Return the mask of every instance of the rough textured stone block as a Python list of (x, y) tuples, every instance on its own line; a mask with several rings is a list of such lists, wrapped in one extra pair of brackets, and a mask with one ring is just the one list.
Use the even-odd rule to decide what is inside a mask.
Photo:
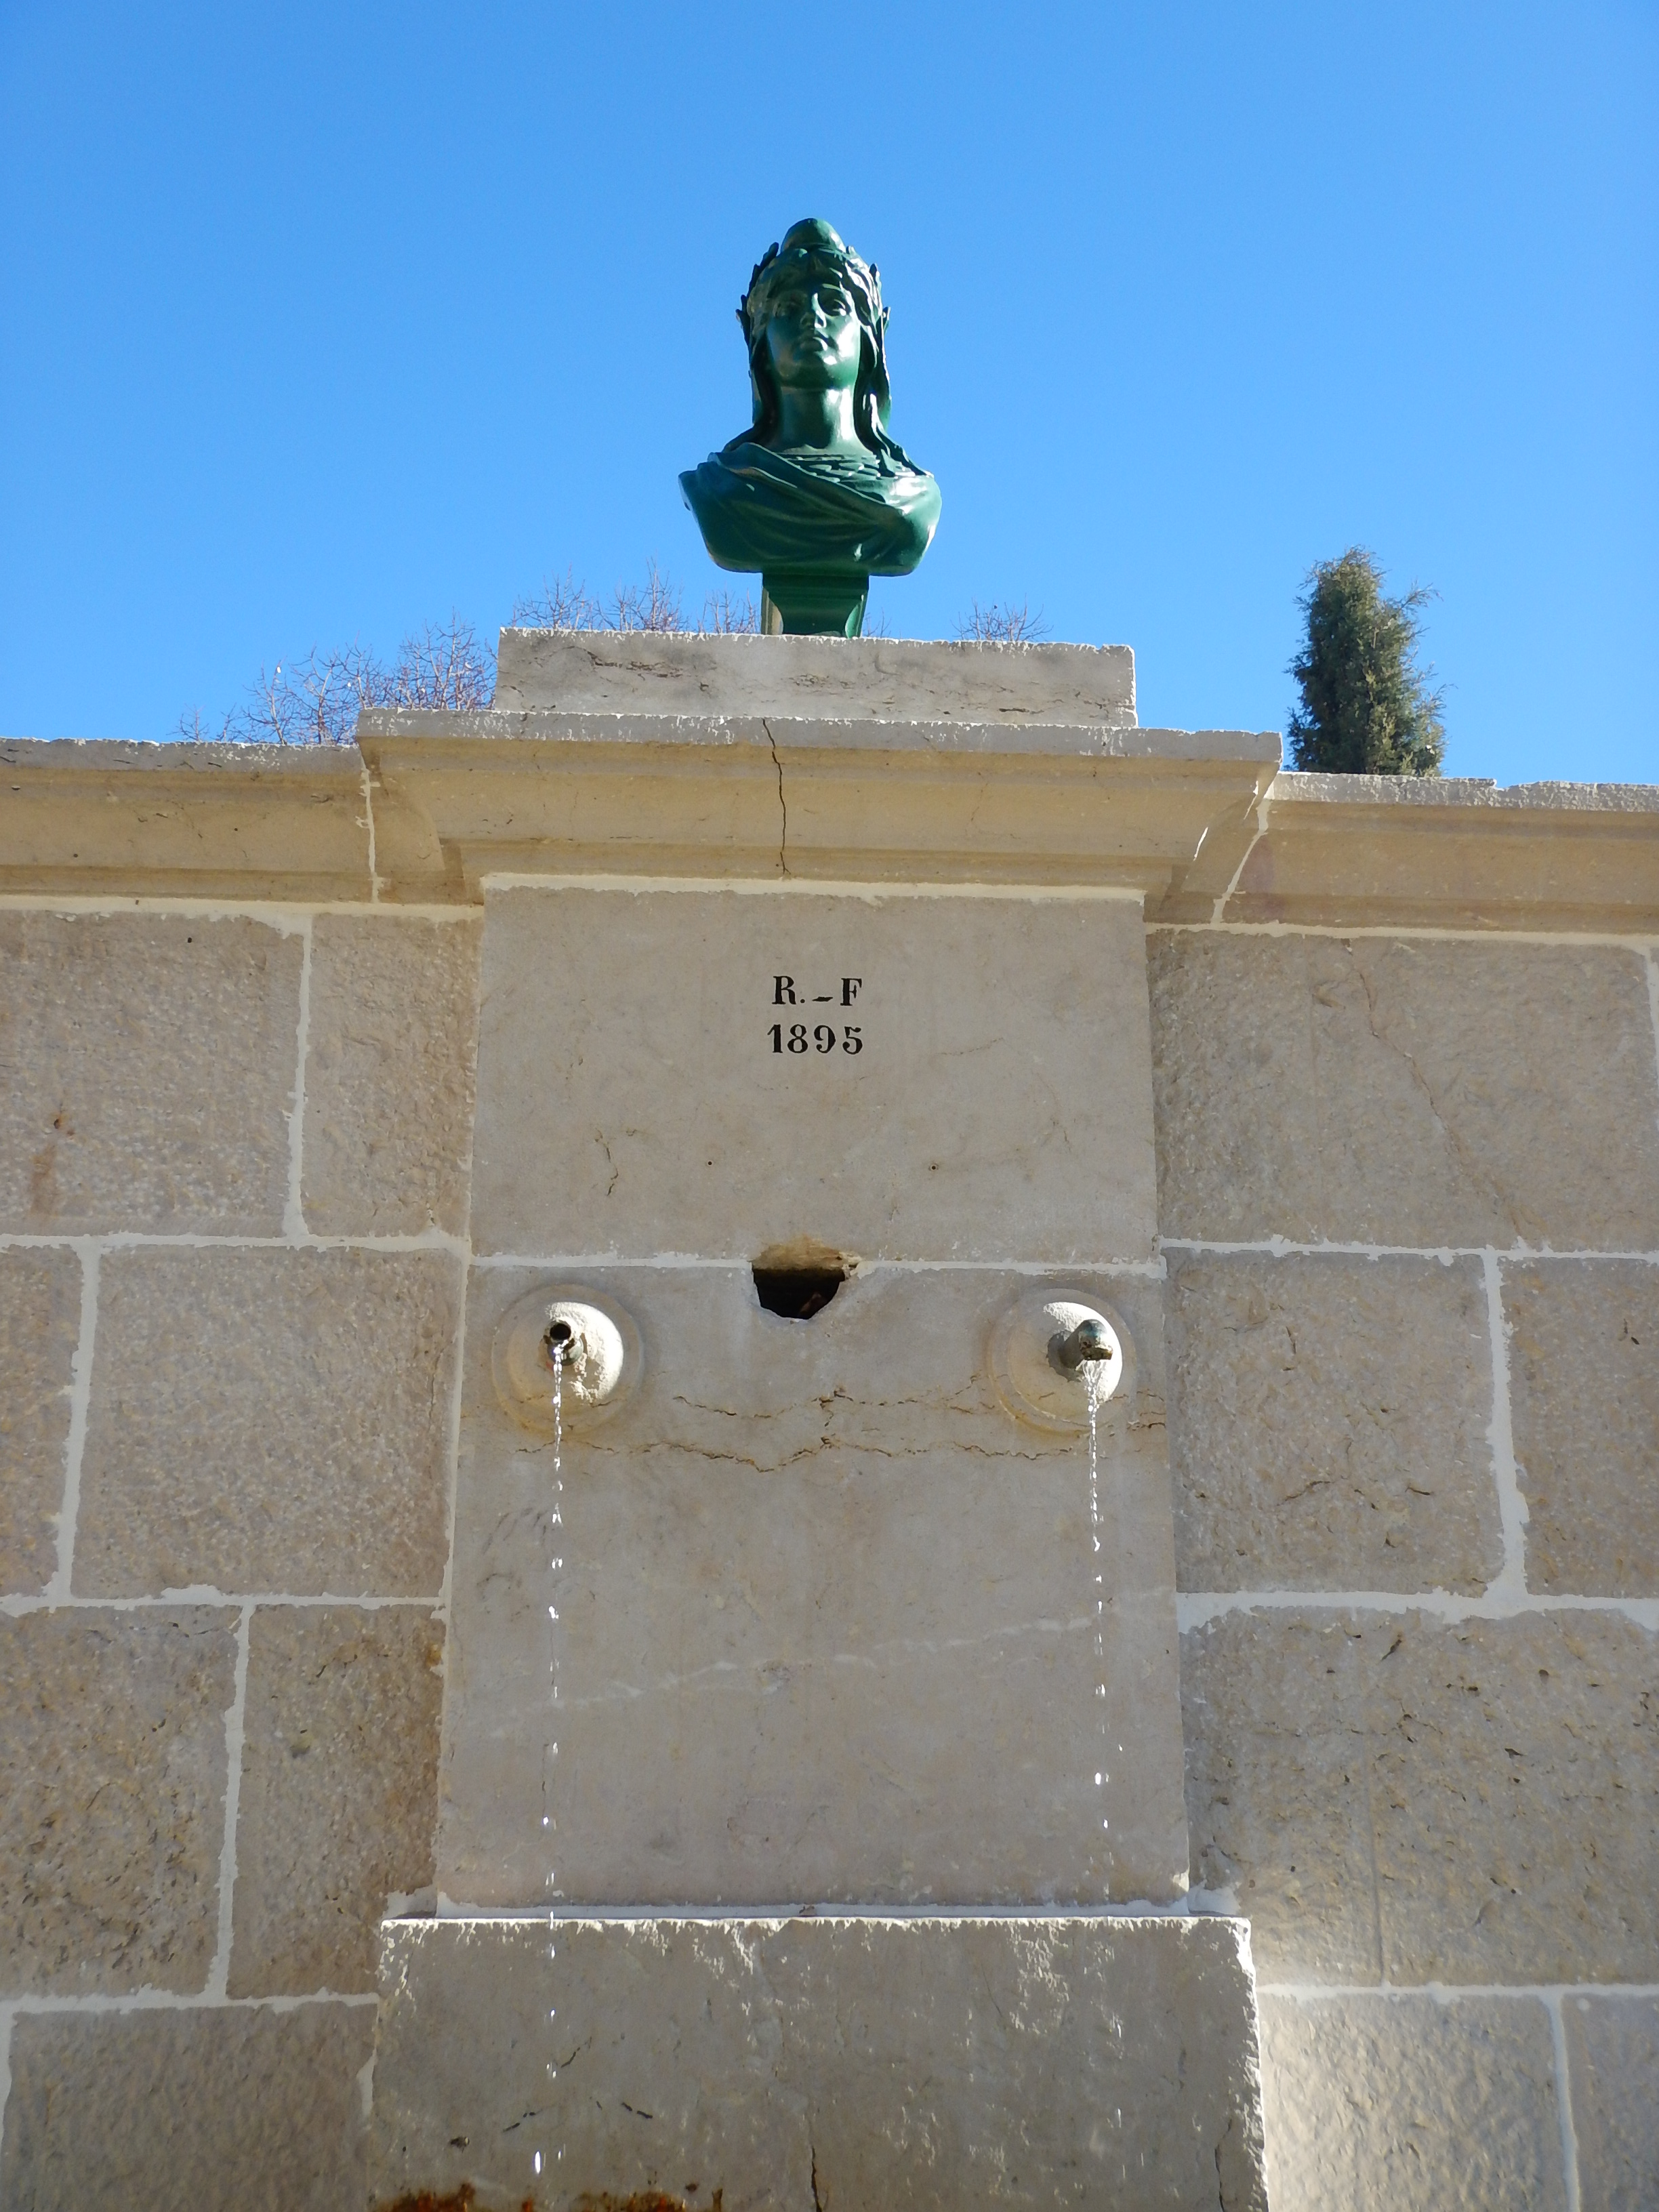
[(1156, 1221), (1143, 927), (1135, 903), (902, 897), (793, 897), (573, 891), (495, 894), (486, 927), (472, 1241), (483, 1254), (655, 1255), (667, 1250), (742, 1260), (803, 1235), (865, 1257), (1097, 1261), (1149, 1257)]
[(287, 1198), (302, 951), (301, 939), (250, 919), (206, 920), (145, 914), (70, 916), (12, 911), (0, 917), (0, 1227), (58, 1233), (115, 1230), (268, 1235), (280, 1231)]
[(426, 1608), (261, 1607), (252, 1620), (228, 1992), (234, 1996), (357, 1991), (374, 1988), (378, 1924), (395, 1893), (409, 1895), (431, 1886), (443, 1629)]
[(0, 1589), (18, 1593), (40, 1592), (56, 1569), (58, 1517), (64, 1495), (72, 1365), (79, 1333), (82, 1268), (76, 1255), (66, 1250), (12, 1249), (0, 1254)]
[(1369, 1761), (1358, 1623), (1316, 1611), (1306, 1615), (1227, 1613), (1182, 1636), (1182, 1685), (1187, 1766), (1187, 1802), (1194, 1882), (1227, 1909), (1249, 1917), (1257, 1966), (1265, 1977), (1363, 1982), (1381, 1978), (1369, 1803)]
[[(516, 2212), (525, 2202), (615, 2205), (657, 2190), (702, 2212), (818, 2206), (827, 2212), (900, 2205), (927, 2212), (990, 2203), (1051, 2208), (1085, 2202), (1219, 2212), (1265, 2212), (1253, 1987), (1245, 1931), (1236, 1923), (1182, 1919), (796, 1920), (404, 1923), (387, 1926), (369, 2170), (372, 2202), (474, 2185), (479, 2212)], [(556, 2185), (537, 2184), (532, 2160), (538, 2149)]]
[(1620, 1616), (1567, 1613), (1446, 1626), (1407, 1621), (1367, 1631), (1377, 1763), (1373, 1789), (1380, 1913), (1386, 1971), (1400, 1983), (1659, 1979), (1659, 1893), (1651, 1878), (1659, 1849), (1659, 1639)]
[(1486, 1430), (1491, 1415), (1490, 1346), (1480, 1263), (1388, 1259), (1171, 1254), (1168, 1304), (1171, 1455), (1175, 1482), (1177, 1572), (1184, 1589), (1300, 1587), (1327, 1589), (1482, 1589), (1503, 1565), (1502, 1533)]
[(1530, 1514), (1525, 1535), (1528, 1588), (1538, 1592), (1637, 1596), (1659, 1595), (1659, 1270), (1638, 1261), (1536, 1263), (1504, 1270), (1504, 1300), (1510, 1327), (1510, 1395), (1518, 1474)]
[(221, 1611), (196, 1607), (143, 1612), (42, 1611), (0, 1622), (0, 1996), (202, 1989), (215, 1947), (226, 1768), (226, 1711), (232, 1700), (235, 1663), (234, 1618)]
[(308, 1228), (317, 1234), (416, 1235), (433, 1225), (458, 1235), (465, 1229), (473, 1103), (480, 926), (477, 923), (323, 915), (313, 923), (303, 1146), (303, 1211)]
[(1507, 2207), (1554, 2212), (1567, 2203), (1548, 2014), (1536, 1999), (1478, 1998), (1441, 2003), (1425, 1996), (1331, 1997), (1302, 2001), (1263, 1995), (1261, 2024), (1267, 2160), (1273, 2212), (1495, 2212)]
[(319, 2003), (284, 2012), (239, 2008), (19, 2017), (11, 2033), (12, 2087), (0, 2160), (0, 2203), (29, 2212), (90, 2212), (93, 2207), (143, 2212), (362, 2212), (365, 2198), (364, 2071), (373, 2054), (374, 2008)]
[(197, 1588), (244, 1593), (412, 1595), (437, 1591), (444, 1571), (450, 1402), (462, 1279), (447, 1255), (260, 1249), (143, 1249), (111, 1254), (104, 1261), (89, 1422), (83, 1464), (74, 1581), (82, 1594), (114, 1595)]
[(1650, 1996), (1624, 1997), (1612, 1992), (1605, 1996), (1565, 1998), (1563, 2011), (1583, 2204), (1588, 2212), (1650, 2212), (1659, 2199), (1659, 2003)]
[[(562, 1898), (579, 1904), (1006, 1903), (1170, 1900), (1188, 1881), (1158, 1284), (1122, 1277), (1102, 1285), (1141, 1356), (1133, 1417), (1109, 1410), (1103, 1437), (1103, 1534), (1111, 1571), (1103, 1701), (1097, 1698), (1085, 1441), (1016, 1423), (986, 1382), (987, 1338), (1031, 1279), (984, 1271), (875, 1271), (848, 1282), (810, 1322), (763, 1313), (748, 1269), (593, 1269), (588, 1280), (631, 1311), (645, 1339), (644, 1381), (611, 1418), (566, 1431), (562, 1530), (550, 1528), (550, 1441), (514, 1423), (495, 1401), (489, 1356), (496, 1317), (538, 1279), (513, 1269), (476, 1272), (469, 1308), (438, 1865), (440, 1890), (465, 1905), (532, 1905), (545, 1895), (550, 1814)], [(558, 1771), (549, 1763), (550, 1594), (561, 1610)], [(545, 1564), (555, 1551), (567, 1564), (551, 1594)]]
[(1278, 938), (1198, 931), (1155, 934), (1149, 941), (1162, 1230), (1171, 1237), (1218, 1240), (1348, 1241), (1426, 1247), (1532, 1244), (1566, 1250), (1659, 1248), (1659, 1089), (1644, 963), (1617, 948), (1310, 936)]
[(1443, 1624), (1425, 1615), (1267, 1612), (1224, 1615), (1182, 1638), (1189, 1816), (1196, 1873), (1205, 1887), (1231, 1892), (1251, 1919), (1262, 1970), (1276, 1978), (1358, 1979), (1378, 1971), (1363, 1954), (1372, 1861), (1381, 1972), (1397, 1984), (1659, 1978), (1659, 1897), (1650, 1877), (1659, 1844), (1659, 1639), (1620, 1616), (1571, 1613)]

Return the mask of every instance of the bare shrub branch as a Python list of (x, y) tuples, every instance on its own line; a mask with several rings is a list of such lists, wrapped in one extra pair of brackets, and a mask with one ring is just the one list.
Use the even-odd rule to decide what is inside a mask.
[(453, 612), (447, 624), (428, 623), (420, 635), (405, 637), (397, 662), (388, 672), (374, 668), (373, 680), (376, 696), (364, 697), (362, 703), (461, 712), (487, 708), (493, 700), (495, 686), (494, 658), (479, 644), (473, 628)]
[(619, 584), (615, 591), (611, 617), (605, 626), (621, 631), (678, 633), (683, 628), (681, 611), (682, 592), (659, 569), (654, 557), (647, 560), (646, 581), (643, 586)]
[(539, 592), (514, 600), (512, 618), (514, 626), (590, 631), (605, 626), (599, 605), (587, 594), (585, 582), (579, 583), (574, 577), (574, 568), (568, 566), (563, 578), (544, 578)]
[(229, 714), (224, 716), (216, 728), (204, 721), (199, 708), (191, 708), (182, 712), (170, 735), (191, 743), (234, 742), (231, 727), (233, 718)]
[(1048, 627), (1040, 609), (1034, 613), (1024, 600), (1017, 606), (1011, 601), (981, 604), (975, 599), (971, 604), (970, 613), (957, 623), (957, 636), (969, 641), (1018, 643), (1034, 641), (1048, 635)]
[(325, 651), (314, 647), (303, 661), (263, 668), (245, 703), (228, 713), (216, 731), (204, 724), (198, 709), (180, 716), (176, 732), (185, 738), (286, 745), (343, 744), (353, 741), (358, 713), (366, 707), (409, 707), (466, 712), (490, 705), (495, 686), (494, 656), (478, 641), (473, 628), (453, 613), (447, 623), (427, 623), (420, 634), (405, 637), (397, 661), (388, 669), (361, 644)]
[(700, 627), (702, 633), (717, 635), (744, 635), (758, 633), (759, 611), (752, 598), (722, 588), (706, 596)]

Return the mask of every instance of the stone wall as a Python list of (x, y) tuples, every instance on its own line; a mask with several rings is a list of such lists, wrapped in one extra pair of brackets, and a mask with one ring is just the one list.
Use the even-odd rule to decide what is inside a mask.
[(479, 926), (467, 912), (185, 909), (127, 902), (125, 912), (15, 905), (0, 912), (0, 2203), (8, 2207), (337, 2207), (358, 2212), (374, 2012), (374, 1932), (388, 1902), (430, 1891), (444, 1643), (456, 1368), (464, 1283)]
[[(1318, 863), (1297, 879), (1305, 927), (1274, 921), (1263, 840), (1218, 921), (1153, 922), (1148, 943), (1194, 1902), (1249, 1917), (1262, 2001), (1268, 2152), (1276, 2209), (1517, 2204), (1636, 2212), (1659, 2191), (1659, 927), (1601, 934), (1564, 892), (1538, 927), (1375, 923), (1345, 934), (1319, 915)], [(204, 896), (149, 891), (128, 848), (122, 896), (15, 888), (0, 912), (0, 2206), (361, 2207), (379, 1919), (431, 1899), (464, 1294), (480, 926), (472, 906), (383, 903), (372, 851), (361, 890), (231, 899), (234, 855)], [(1302, 844), (1340, 832), (1340, 810), (1302, 799)], [(327, 799), (343, 820), (356, 787), (329, 763)]]
[(1651, 946), (1562, 938), (1297, 933), (1239, 926), (1153, 933), (1150, 950), (1191, 1857), (1202, 1902), (1249, 1916), (1261, 1987), (1268, 2154), (1277, 2212), (1353, 2205), (1637, 2208), (1659, 2191), (1659, 1086), (1656, 1081), (1659, 974)]

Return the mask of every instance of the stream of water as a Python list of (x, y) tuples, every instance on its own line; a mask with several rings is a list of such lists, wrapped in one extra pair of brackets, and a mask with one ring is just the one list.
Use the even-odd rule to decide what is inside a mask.
[[(556, 1961), (558, 1923), (551, 1901), (557, 1891), (556, 1794), (555, 1790), (561, 1723), (559, 1671), (560, 1647), (559, 1580), (563, 1566), (562, 1482), (562, 1479), (563, 1344), (556, 1342), (549, 1346), (552, 1368), (552, 1401), (554, 1429), (548, 1572), (550, 1733), (544, 1767), (542, 1828), (549, 1856), (546, 1887), (550, 1899), (548, 1933), (550, 1961)], [(556, 2048), (557, 2007), (549, 2006), (549, 2040)], [(538, 2179), (544, 2172), (544, 2153), (538, 2148), (532, 2156), (532, 2174)], [(549, 2082), (557, 2080), (556, 2055), (545, 2063)], [(564, 2156), (562, 2147), (553, 2151), (555, 2163)]]
[[(1096, 1684), (1095, 1697), (1099, 1711), (1101, 1764), (1094, 1775), (1096, 1788), (1103, 1790), (1110, 1778), (1106, 1768), (1108, 1711), (1104, 1634), (1104, 1586), (1099, 1470), (1099, 1423), (1101, 1367), (1091, 1362), (1085, 1370), (1089, 1426), (1088, 1466), (1095, 1630)], [(1101, 1799), (1103, 1832), (1110, 1828)]]

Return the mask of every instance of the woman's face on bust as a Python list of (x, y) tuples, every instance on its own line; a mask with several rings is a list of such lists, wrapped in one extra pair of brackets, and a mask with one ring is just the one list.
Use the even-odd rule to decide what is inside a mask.
[(851, 290), (835, 275), (817, 272), (784, 279), (771, 301), (766, 328), (768, 351), (781, 386), (817, 389), (852, 387), (857, 381), (862, 349), (862, 331)]

